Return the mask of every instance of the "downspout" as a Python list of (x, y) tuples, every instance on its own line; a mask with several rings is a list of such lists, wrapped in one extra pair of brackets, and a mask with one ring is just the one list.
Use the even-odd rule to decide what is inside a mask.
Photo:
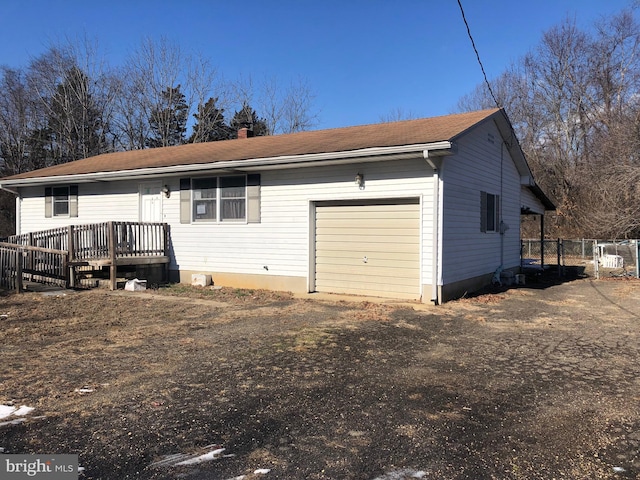
[(440, 174), (438, 166), (433, 159), (429, 157), (429, 150), (423, 150), (423, 156), (433, 170), (433, 220), (432, 251), (432, 278), (431, 282), (432, 288), (432, 297), (431, 301), (436, 305), (439, 305), (438, 291), (439, 265), (439, 245), (440, 241), (439, 230), (439, 212), (440, 208), (439, 195)]

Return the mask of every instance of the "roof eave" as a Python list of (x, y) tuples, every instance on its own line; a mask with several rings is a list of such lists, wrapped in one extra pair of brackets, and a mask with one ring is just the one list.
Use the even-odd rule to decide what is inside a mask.
[(15, 179), (0, 181), (0, 188), (15, 193), (14, 188), (22, 187), (64, 183), (83, 183), (102, 182), (190, 173), (201, 173), (217, 171), (242, 172), (288, 168), (299, 168), (323, 165), (370, 162), (407, 158), (421, 158), (425, 150), (446, 152), (452, 148), (452, 143), (448, 141), (388, 147), (377, 147), (348, 151), (284, 156), (205, 163), (175, 165), (163, 167), (152, 167), (137, 169), (98, 172)]

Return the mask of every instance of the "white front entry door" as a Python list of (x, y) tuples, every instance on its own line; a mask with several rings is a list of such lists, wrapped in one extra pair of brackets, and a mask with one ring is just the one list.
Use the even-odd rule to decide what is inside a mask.
[(151, 184), (140, 184), (140, 222), (162, 222), (162, 195), (161, 191), (162, 185), (159, 183), (155, 183)]

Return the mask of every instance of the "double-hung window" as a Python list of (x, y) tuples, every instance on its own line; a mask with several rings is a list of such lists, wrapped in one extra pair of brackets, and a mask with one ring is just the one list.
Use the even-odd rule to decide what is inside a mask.
[(53, 216), (69, 216), (69, 189), (68, 185), (63, 187), (52, 187), (52, 209)]
[(193, 221), (215, 221), (217, 218), (217, 177), (210, 178), (198, 178), (192, 180), (193, 200)]
[(57, 186), (45, 187), (44, 191), (45, 211), (45, 218), (56, 217), (78, 217), (78, 185), (69, 185), (67, 186)]
[(481, 232), (499, 232), (500, 216), (500, 196), (482, 191), (481, 194)]
[(215, 222), (242, 221), (246, 220), (246, 211), (247, 185), (246, 176), (234, 176), (193, 178), (191, 185), (193, 194), (192, 209), (192, 221), (197, 222)]
[(220, 218), (222, 221), (229, 220), (245, 220), (246, 216), (246, 177), (242, 176), (234, 176), (230, 177), (219, 177), (220, 204)]

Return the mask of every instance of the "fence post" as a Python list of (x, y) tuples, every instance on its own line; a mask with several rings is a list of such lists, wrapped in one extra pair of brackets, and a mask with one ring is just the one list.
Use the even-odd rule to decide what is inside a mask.
[(593, 245), (593, 254), (594, 270), (595, 278), (599, 280), (599, 276), (598, 249), (597, 240), (594, 240)]
[(23, 289), (22, 266), (22, 251), (17, 247), (15, 252), (16, 264), (16, 293), (22, 293)]
[(636, 238), (636, 277), (640, 279), (640, 240)]
[(561, 275), (561, 250), (560, 252), (561, 245), (561, 240), (559, 237), (556, 241), (556, 255), (557, 259), (558, 277), (562, 276)]
[[(30, 250), (27, 254), (28, 255), (27, 262), (27, 267), (32, 273), (34, 269), (34, 252)], [(28, 246), (34, 246), (33, 239), (33, 232), (29, 232), (31, 233), (28, 233)], [(31, 272), (29, 275), (29, 280), (33, 280), (33, 275)]]

